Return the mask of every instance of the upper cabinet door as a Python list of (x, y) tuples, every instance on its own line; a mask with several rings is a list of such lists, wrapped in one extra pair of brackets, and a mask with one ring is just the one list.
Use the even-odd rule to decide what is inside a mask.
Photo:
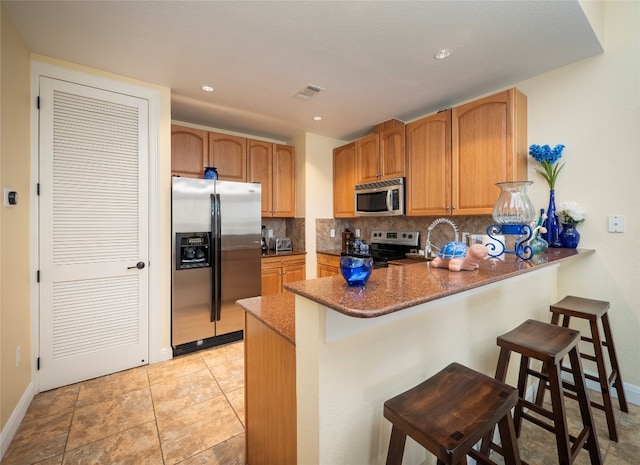
[(355, 217), (355, 197), (356, 169), (356, 142), (352, 143), (333, 149), (333, 209), (335, 218), (350, 218)]
[(219, 179), (224, 180), (245, 182), (247, 179), (246, 161), (247, 157), (247, 142), (246, 138), (231, 135), (209, 132), (209, 166), (215, 167), (218, 172)]
[(406, 206), (406, 216), (426, 216), (449, 215), (451, 210), (451, 109), (407, 124), (406, 131), (407, 177)]
[(274, 144), (273, 149), (273, 216), (290, 218), (295, 217), (295, 147), (278, 144)]
[(521, 180), (527, 180), (526, 123), (526, 97), (515, 89), (511, 89), (452, 109), (452, 146), (453, 196), (454, 214), (491, 214), (500, 191), (495, 185), (499, 182)]
[(271, 217), (273, 209), (272, 201), (273, 157), (273, 144), (269, 142), (260, 141), (248, 139), (248, 174), (247, 178), (248, 182), (261, 183), (262, 209), (261, 217)]
[(380, 175), (379, 166), (379, 155), (378, 134), (372, 134), (372, 135), (362, 138), (356, 141), (356, 159), (357, 173), (356, 184), (374, 182), (378, 180)]
[(393, 128), (384, 130), (379, 135), (379, 169), (380, 175), (379, 179), (391, 179), (405, 177), (405, 124)]
[(208, 142), (207, 131), (172, 125), (171, 128), (171, 170), (173, 175), (185, 177), (202, 178), (204, 174), (204, 169), (207, 165), (208, 157)]

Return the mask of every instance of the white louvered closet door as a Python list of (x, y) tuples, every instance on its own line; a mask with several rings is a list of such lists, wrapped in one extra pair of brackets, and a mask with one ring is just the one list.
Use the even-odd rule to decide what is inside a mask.
[[(49, 78), (40, 77), (40, 197), (40, 391), (46, 390), (148, 363), (148, 100)], [(139, 261), (145, 265), (143, 269), (135, 268)]]

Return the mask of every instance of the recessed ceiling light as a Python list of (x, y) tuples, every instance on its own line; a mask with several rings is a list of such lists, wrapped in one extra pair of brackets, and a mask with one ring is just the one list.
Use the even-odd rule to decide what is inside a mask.
[(213, 92), (214, 90), (215, 89), (211, 86), (207, 85), (203, 85), (202, 88), (203, 91), (208, 92)]
[(452, 51), (451, 49), (441, 49), (433, 55), (434, 59), (438, 60), (442, 60), (447, 58), (451, 55)]
[(322, 119), (322, 117), (320, 116), (314, 116), (313, 119), (315, 121), (321, 121)]

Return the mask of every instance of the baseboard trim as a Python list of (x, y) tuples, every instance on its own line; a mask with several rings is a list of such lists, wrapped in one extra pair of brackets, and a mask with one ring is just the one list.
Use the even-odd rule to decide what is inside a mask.
[(173, 358), (173, 349), (170, 347), (166, 348), (161, 348), (160, 353), (160, 360), (158, 361), (165, 361), (169, 360)]
[(0, 461), (2, 460), (9, 447), (9, 446), (25, 416), (31, 402), (35, 395), (35, 387), (33, 383), (30, 383), (20, 399), (7, 423), (0, 433)]

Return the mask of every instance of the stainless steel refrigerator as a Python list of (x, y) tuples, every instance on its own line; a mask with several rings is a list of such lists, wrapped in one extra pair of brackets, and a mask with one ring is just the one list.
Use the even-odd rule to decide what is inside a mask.
[(177, 355), (243, 338), (244, 312), (235, 302), (239, 299), (261, 295), (261, 188), (259, 184), (174, 177), (172, 181), (172, 343), (174, 355)]

